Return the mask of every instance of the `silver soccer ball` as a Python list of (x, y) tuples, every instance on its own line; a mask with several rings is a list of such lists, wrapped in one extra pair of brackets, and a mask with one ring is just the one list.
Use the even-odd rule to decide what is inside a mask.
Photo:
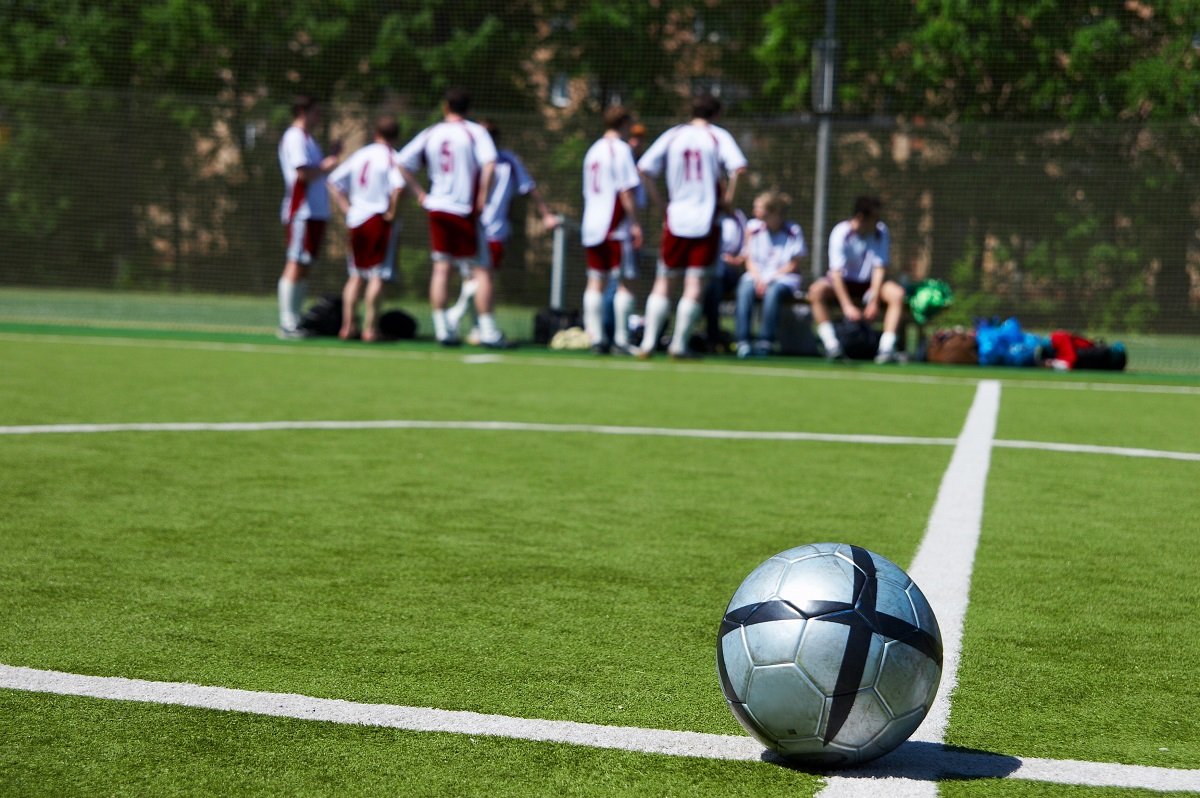
[(717, 637), (717, 665), (722, 690), (731, 711), (748, 732), (771, 750), (799, 763), (823, 768), (862, 763), (893, 750), (918, 728), (934, 700), (941, 676), (942, 646), (937, 620), (921, 591), (901, 568), (879, 555), (854, 545), (823, 543), (794, 548), (771, 557), (745, 579), (729, 603)]

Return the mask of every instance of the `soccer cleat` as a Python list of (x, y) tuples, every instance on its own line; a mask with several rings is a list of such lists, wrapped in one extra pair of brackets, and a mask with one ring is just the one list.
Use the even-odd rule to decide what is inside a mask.
[(736, 353), (736, 357), (739, 359), (745, 359), (749, 358), (753, 355), (754, 351), (750, 343), (744, 341), (737, 344)]
[(610, 350), (612, 354), (616, 354), (628, 356), (637, 356), (638, 349), (629, 344), (613, 343)]
[(276, 337), (281, 340), (299, 340), (309, 338), (313, 336), (312, 332), (304, 328), (299, 327), (291, 328), (279, 327), (276, 333)]
[(443, 347), (452, 348), (460, 347), (462, 344), (461, 340), (457, 337), (447, 336), (447, 337), (438, 339), (438, 343)]
[(873, 361), (877, 364), (904, 363), (904, 357), (900, 354), (893, 351), (886, 352), (878, 352)]
[(849, 363), (850, 359), (846, 356), (840, 346), (838, 346), (831, 348), (826, 348), (825, 354), (825, 358), (828, 362), (835, 363)]
[(611, 353), (612, 349), (608, 343), (596, 343), (591, 345), (590, 349), (593, 354), (600, 355), (607, 355)]
[(760, 357), (766, 357), (772, 354), (773, 350), (773, 342), (766, 340), (759, 340), (754, 343), (753, 348), (754, 355)]
[(702, 355), (690, 350), (681, 350), (677, 351), (671, 350), (668, 353), (671, 360), (680, 361), (690, 361), (702, 359)]
[(653, 355), (653, 350), (638, 347), (633, 350), (634, 356), (639, 360), (649, 360)]
[(513, 348), (502, 333), (498, 333), (495, 337), (488, 340), (481, 340), (477, 343), (484, 348), (502, 350)]

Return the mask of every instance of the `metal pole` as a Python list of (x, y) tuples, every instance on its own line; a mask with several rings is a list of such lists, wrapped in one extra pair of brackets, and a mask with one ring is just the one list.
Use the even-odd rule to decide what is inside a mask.
[(558, 215), (558, 223), (553, 232), (553, 247), (550, 298), (550, 308), (560, 312), (564, 306), (564, 289), (566, 261), (566, 231), (565, 216)]
[(820, 85), (814, 87), (815, 109), (819, 115), (814, 192), (814, 212), (811, 239), (811, 269), (814, 280), (824, 274), (825, 260), (829, 165), (831, 144), (831, 117), (834, 107), (836, 48), (836, 0), (826, 0), (825, 34), (820, 47), (820, 69), (814, 69), (814, 80), (820, 80)]

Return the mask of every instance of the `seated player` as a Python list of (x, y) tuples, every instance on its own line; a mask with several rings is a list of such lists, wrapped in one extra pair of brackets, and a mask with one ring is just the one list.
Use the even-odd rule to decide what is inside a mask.
[[(736, 313), (737, 358), (746, 358), (754, 354), (764, 355), (771, 353), (775, 340), (780, 302), (795, 296), (801, 287), (800, 262), (808, 253), (800, 224), (785, 218), (791, 199), (779, 192), (769, 191), (756, 197), (753, 209), (755, 218), (747, 226), (744, 250), (745, 272), (738, 283)], [(753, 340), (752, 320), (755, 303), (760, 301), (762, 305), (762, 317), (758, 338)]]
[(888, 226), (879, 218), (882, 204), (878, 197), (860, 196), (855, 199), (852, 217), (837, 224), (830, 234), (828, 250), (829, 268), (826, 274), (814, 282), (808, 293), (818, 334), (825, 348), (826, 357), (832, 360), (843, 358), (843, 353), (830, 318), (830, 307), (837, 305), (847, 320), (872, 322), (880, 316), (881, 305), (885, 307), (882, 334), (875, 359), (877, 363), (899, 362), (900, 358), (894, 350), (905, 299), (905, 291), (899, 284), (887, 278), (890, 244)]

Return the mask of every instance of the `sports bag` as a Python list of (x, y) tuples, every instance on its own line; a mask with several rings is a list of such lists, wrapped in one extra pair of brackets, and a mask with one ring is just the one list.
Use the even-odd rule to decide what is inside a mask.
[(978, 365), (978, 353), (975, 333), (960, 326), (952, 329), (940, 329), (934, 332), (927, 344), (927, 360), (932, 363)]

